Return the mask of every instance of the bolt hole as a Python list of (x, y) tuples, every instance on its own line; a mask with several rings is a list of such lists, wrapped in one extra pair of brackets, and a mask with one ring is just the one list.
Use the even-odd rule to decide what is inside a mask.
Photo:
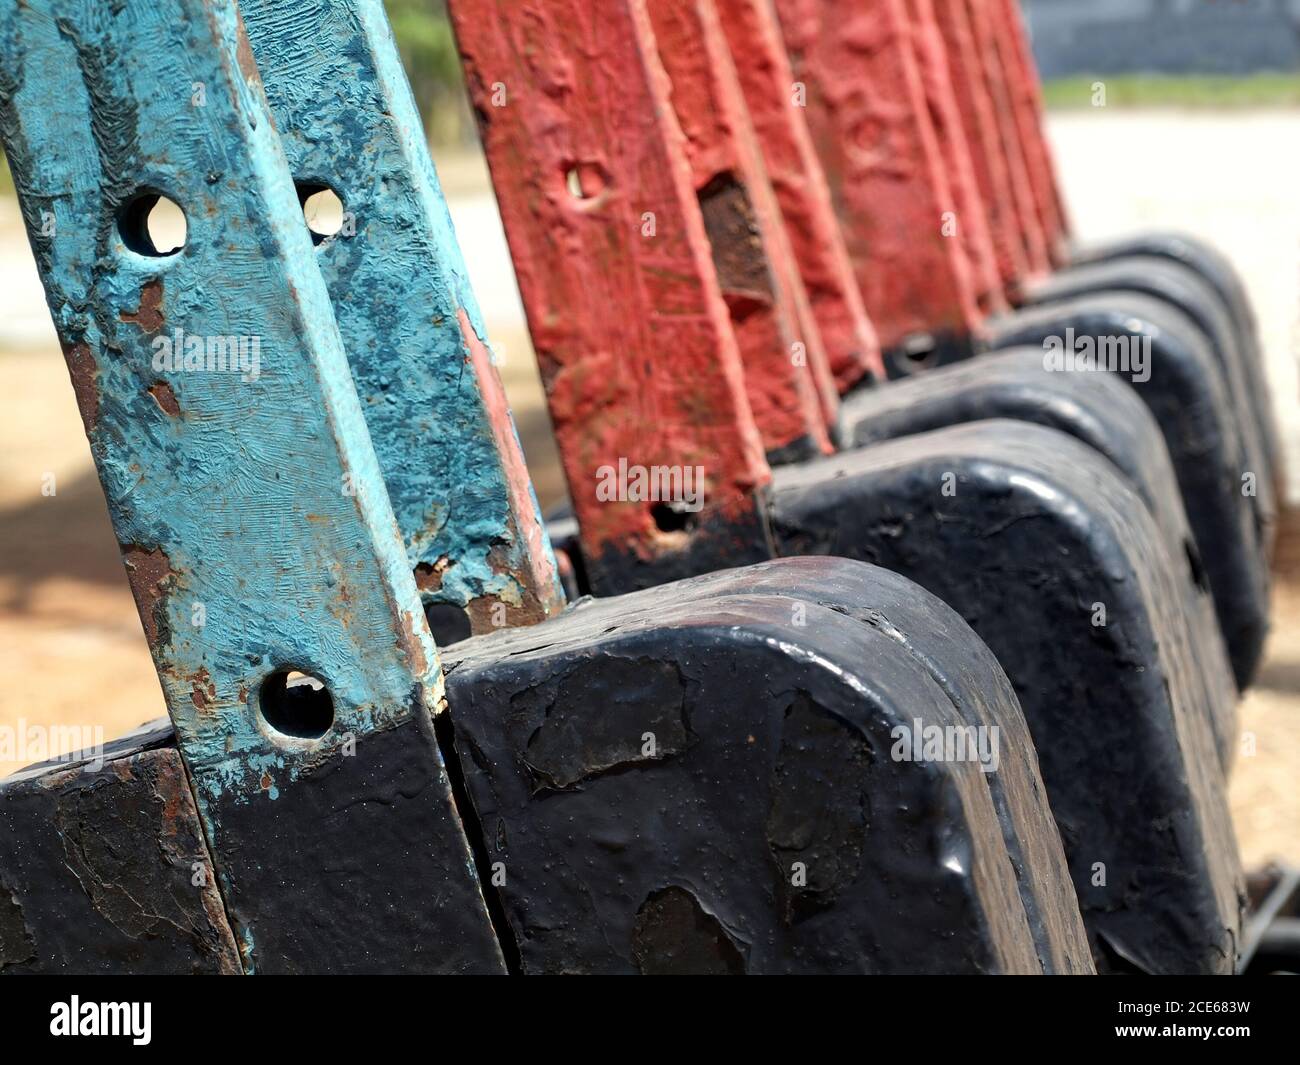
[(931, 334), (914, 334), (904, 339), (893, 361), (897, 371), (905, 375), (922, 372), (932, 367), (939, 357), (939, 348), (937, 340)]
[(275, 731), (287, 736), (306, 739), (318, 739), (328, 732), (334, 721), (334, 707), (332, 697), (324, 683), (314, 676), (291, 668), (274, 672), (263, 682), (260, 693), (260, 707), (263, 718)]
[(588, 204), (600, 198), (605, 192), (609, 184), (609, 176), (603, 167), (596, 163), (584, 162), (570, 165), (565, 171), (565, 184), (568, 191), (575, 200)]
[(338, 235), (342, 229), (344, 212), (342, 200), (330, 187), (319, 183), (296, 182), (300, 204), (314, 244), (318, 245)]
[(652, 517), (658, 529), (663, 532), (669, 533), (690, 531), (696, 526), (698, 517), (696, 512), (685, 509), (682, 505), (665, 502), (661, 502), (654, 505), (651, 510)]
[(157, 192), (147, 191), (134, 196), (125, 206), (119, 216), (119, 232), (124, 243), (132, 252), (149, 257), (163, 257), (173, 255), (185, 245), (187, 234), (187, 224), (184, 212), (176, 202)]
[(463, 608), (452, 603), (432, 602), (425, 605), (425, 616), (436, 644), (441, 648), (468, 639), (472, 634), (471, 624), (469, 616)]

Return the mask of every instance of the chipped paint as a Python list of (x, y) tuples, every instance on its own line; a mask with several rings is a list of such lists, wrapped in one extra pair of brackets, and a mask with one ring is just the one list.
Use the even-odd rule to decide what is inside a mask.
[[(315, 256), (334, 303), (340, 331), (389, 495), (423, 599), (463, 607), (482, 602), (507, 604), (509, 624), (539, 621), (561, 609), (564, 599), (504, 391), (483, 339), (486, 335), (410, 90), (380, 0), (309, 0), (291, 5), (266, 0), (245, 0), (240, 7), (290, 169), (299, 182), (334, 190), (348, 215), (344, 230), (318, 244)], [(435, 585), (417, 578), (442, 557), (455, 566)], [(489, 611), (470, 611), (478, 632)]]
[[(618, 0), (597, 10), (578, 0), (457, 0), (449, 5), (544, 383), (593, 585), (610, 591), (626, 585), (620, 566), (672, 568), (684, 559), (679, 540), (657, 528), (652, 506), (645, 501), (596, 499), (597, 472), (602, 466), (683, 464), (705, 466), (709, 491), (695, 536), (713, 534), (737, 547), (737, 557), (763, 557), (754, 542), (759, 519), (753, 493), (771, 478), (745, 387), (740, 355), (714, 270), (681, 130), (672, 111), (669, 81), (655, 51), (651, 26), (641, 0)], [(579, 187), (576, 196), (565, 179), (572, 171)], [(503, 85), (508, 105), (497, 106)]]
[(961, 242), (970, 263), (977, 301), (983, 314), (1005, 313), (1009, 308), (1004, 295), (986, 209), (975, 176), (972, 155), (955, 97), (952, 73), (931, 0), (903, 0), (912, 47), (921, 75), (927, 109), (940, 150), (942, 163), (952, 191), (958, 223), (956, 238)]
[(999, 152), (1004, 163), (1012, 202), (1030, 276), (1041, 276), (1052, 268), (1048, 245), (1049, 239), (1043, 229), (1036, 208), (1029, 167), (1017, 123), (1013, 94), (1004, 69), (1005, 44), (995, 8), (997, 0), (965, 0), (975, 51), (982, 61), (984, 83), (991, 102), (996, 131), (995, 150)]
[[(223, 820), (240, 807), (280, 796), (352, 737), (427, 719), (443, 699), (438, 656), (422, 616), (419, 598), (283, 152), (258, 84), (234, 0), (158, 0), (148, 5), (90, 5), (64, 0), (33, 0), (0, 10), (0, 131), (124, 560), (248, 968), (255, 964), (239, 888), (260, 862), (255, 835), (229, 839)], [(270, 672), (289, 667), (310, 671), (328, 686), (335, 710), (333, 728), (314, 742), (277, 735), (260, 717), (257, 692)], [(149, 334), (162, 323), (192, 337), (259, 337), (263, 358), (258, 376), (154, 368)], [(161, 193), (179, 204), (188, 221), (185, 247), (164, 258), (129, 248), (118, 223), (124, 207), (143, 191)], [(451, 804), (445, 777), (435, 774), (428, 801)], [(461, 869), (468, 844), (449, 836), (453, 868)], [(194, 82), (204, 85), (204, 106), (189, 104)], [(472, 901), (478, 886), (447, 880)], [(426, 757), (441, 769), (430, 738)]]
[(776, 5), (795, 77), (807, 87), (807, 119), (835, 201), (864, 301), (886, 351), (896, 351), (917, 337), (960, 338), (978, 335), (982, 331), (975, 279), (964, 247), (945, 231), (945, 218), (959, 211), (926, 106), (922, 75), (912, 48), (902, 0), (778, 0)]
[(739, 344), (750, 404), (769, 456), (805, 457), (833, 451), (828, 428), (837, 413), (837, 395), (820, 332), (792, 252), (744, 98), (715, 9), (707, 0), (649, 0), (646, 5), (660, 58), (671, 82), (671, 101), (686, 140), (687, 154), (717, 273)]
[(171, 416), (175, 417), (180, 415), (180, 407), (174, 391), (168, 382), (160, 380), (155, 382), (149, 387), (148, 391), (158, 405), (159, 409)]
[(953, 85), (958, 117), (970, 151), (973, 173), (980, 200), (985, 208), (997, 266), (1004, 290), (1014, 302), (1025, 284), (1029, 268), (1018, 220), (1008, 163), (1002, 152), (993, 100), (986, 78), (985, 61), (976, 44), (968, 0), (933, 0), (934, 17), (939, 29)]
[(154, 278), (141, 285), (138, 307), (135, 311), (121, 311), (119, 317), (122, 322), (136, 324), (144, 333), (155, 334), (161, 330), (165, 320), (163, 312), (163, 281), (159, 278)]
[(854, 279), (852, 265), (833, 207), (825, 174), (817, 157), (802, 107), (794, 97), (798, 89), (769, 0), (717, 0), (717, 9), (785, 227), (786, 234), (803, 281), (837, 385), (842, 393), (868, 374), (880, 379), (885, 375), (878, 340)]

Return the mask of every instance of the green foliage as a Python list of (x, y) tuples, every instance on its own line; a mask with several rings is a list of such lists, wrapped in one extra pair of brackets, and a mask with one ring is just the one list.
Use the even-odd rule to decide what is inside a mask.
[(385, 5), (418, 106), (430, 138), (436, 142), (446, 143), (464, 139), (471, 131), (459, 59), (444, 0), (385, 0)]
[(1246, 108), (1251, 107), (1300, 107), (1300, 75), (1285, 73), (1262, 73), (1247, 76), (1184, 75), (1149, 75), (1135, 74), (1100, 76), (1078, 76), (1047, 81), (1043, 87), (1046, 106), (1052, 109), (1079, 109), (1093, 106), (1094, 85), (1104, 83), (1106, 107)]

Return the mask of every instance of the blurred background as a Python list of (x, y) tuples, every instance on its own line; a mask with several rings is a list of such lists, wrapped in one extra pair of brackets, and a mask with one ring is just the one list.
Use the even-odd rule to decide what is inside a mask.
[[(1086, 242), (1145, 228), (1174, 228), (1208, 239), (1228, 254), (1245, 277), (1258, 314), (1280, 426), (1286, 439), (1291, 510), (1279, 544), (1273, 632), (1266, 666), (1242, 706), (1242, 727), (1255, 735), (1255, 754), (1238, 756), (1231, 801), (1245, 860), (1251, 867), (1274, 857), (1300, 864), (1300, 534), (1294, 509), (1300, 501), (1300, 187), (1300, 0), (1025, 0), (1049, 104), (1050, 133), (1077, 234)], [(102, 723), (108, 739), (165, 711), (5, 166), (0, 172), (0, 726)], [(521, 307), (488, 176), (462, 89), (455, 45), (441, 0), (386, 0), (478, 297), (482, 305), (543, 506), (553, 505), (564, 490)], [(21, 767), (0, 752), (0, 776)], [(1105, 106), (1096, 106), (1098, 82), (1105, 85)]]

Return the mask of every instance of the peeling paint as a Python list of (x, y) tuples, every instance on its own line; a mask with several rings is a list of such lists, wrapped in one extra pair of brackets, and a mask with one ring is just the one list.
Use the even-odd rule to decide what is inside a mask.
[[(0, 131), (128, 575), (176, 730), (225, 898), (237, 924), (252, 911), (241, 891), (263, 861), (256, 819), (231, 836), (232, 811), (286, 799), (344, 738), (427, 718), (441, 702), (441, 674), (404, 546), (289, 171), (233, 0), (158, 0), (148, 5), (84, 5), (34, 0), (0, 9)], [(258, 694), (267, 675), (287, 664), (323, 678), (335, 709), (334, 728), (314, 741), (279, 736), (262, 721)], [(264, 359), (256, 378), (204, 370), (154, 370), (150, 332), (162, 327), (197, 337), (259, 337)], [(140, 195), (155, 192), (175, 201), (187, 216), (187, 242), (177, 253), (159, 258), (138, 247), (122, 231), (120, 211)], [(489, 927), (474, 880), (463, 879), (467, 842), (446, 834), (447, 881), (470, 921)], [(425, 781), (430, 804), (452, 804), (441, 768)], [(194, 107), (176, 85), (204, 84), (206, 104)], [(244, 945), (267, 938), (239, 926)], [(440, 766), (431, 737), (421, 755)]]
[[(662, 535), (647, 502), (596, 499), (597, 471), (604, 465), (682, 463), (706, 466), (712, 510), (701, 522), (701, 534), (724, 525), (749, 533), (755, 522), (754, 491), (771, 478), (745, 386), (742, 360), (715, 273), (682, 131), (674, 116), (670, 83), (655, 51), (653, 31), (643, 5), (619, 0), (598, 10), (578, 0), (456, 0), (449, 6), (547, 394), (549, 408), (595, 586), (617, 589), (619, 567), (676, 566), (681, 546)], [(599, 173), (599, 195), (576, 198), (565, 180), (574, 168), (591, 183)], [(509, 107), (493, 106), (494, 85), (508, 85)]]
[(127, 571), (128, 581), (144, 626), (146, 637), (151, 648), (160, 648), (170, 643), (171, 637), (166, 598), (175, 581), (175, 574), (168, 558), (161, 548), (147, 548), (137, 545), (125, 545), (121, 550)]
[(181, 413), (179, 403), (171, 385), (165, 381), (156, 381), (148, 390), (162, 412), (172, 417), (177, 417)]
[(806, 456), (833, 451), (828, 428), (836, 416), (837, 395), (819, 328), (782, 225), (779, 207), (764, 167), (757, 139), (714, 7), (694, 0), (653, 0), (647, 5), (659, 57), (671, 82), (671, 102), (686, 139), (687, 152), (720, 286), (728, 305), (740, 349), (750, 404), (769, 455)]
[(895, 351), (913, 336), (979, 336), (981, 321), (972, 269), (961, 243), (943, 232), (944, 215), (958, 210), (926, 106), (921, 71), (913, 53), (902, 0), (824, 0), (812, 5), (799, 0), (777, 0), (776, 6), (796, 79), (807, 87), (806, 115), (834, 198), (865, 305), (887, 351)]
[(164, 315), (162, 310), (163, 296), (163, 281), (159, 278), (154, 278), (141, 285), (138, 307), (134, 312), (121, 312), (119, 317), (122, 322), (135, 324), (145, 333), (156, 334), (164, 325)]
[[(352, 224), (318, 246), (317, 261), (334, 301), (335, 314), (412, 569), (423, 600), (465, 607), (473, 601), (509, 601), (520, 590), (532, 609), (512, 612), (510, 624), (537, 622), (559, 610), (565, 602), (503, 388), (484, 340), (486, 335), (400, 60), (379, 0), (337, 0), (292, 14), (270, 0), (247, 0), (240, 7), (290, 168), (298, 181), (323, 185), (337, 192)], [(474, 610), (475, 631), (486, 631)], [(504, 573), (493, 561), (505, 556)]]
[(817, 157), (803, 111), (792, 98), (797, 86), (769, 0), (717, 0), (716, 5), (779, 207), (787, 238), (805, 286), (837, 385), (842, 393), (868, 374), (885, 377), (878, 339), (862, 302), (821, 163)]

